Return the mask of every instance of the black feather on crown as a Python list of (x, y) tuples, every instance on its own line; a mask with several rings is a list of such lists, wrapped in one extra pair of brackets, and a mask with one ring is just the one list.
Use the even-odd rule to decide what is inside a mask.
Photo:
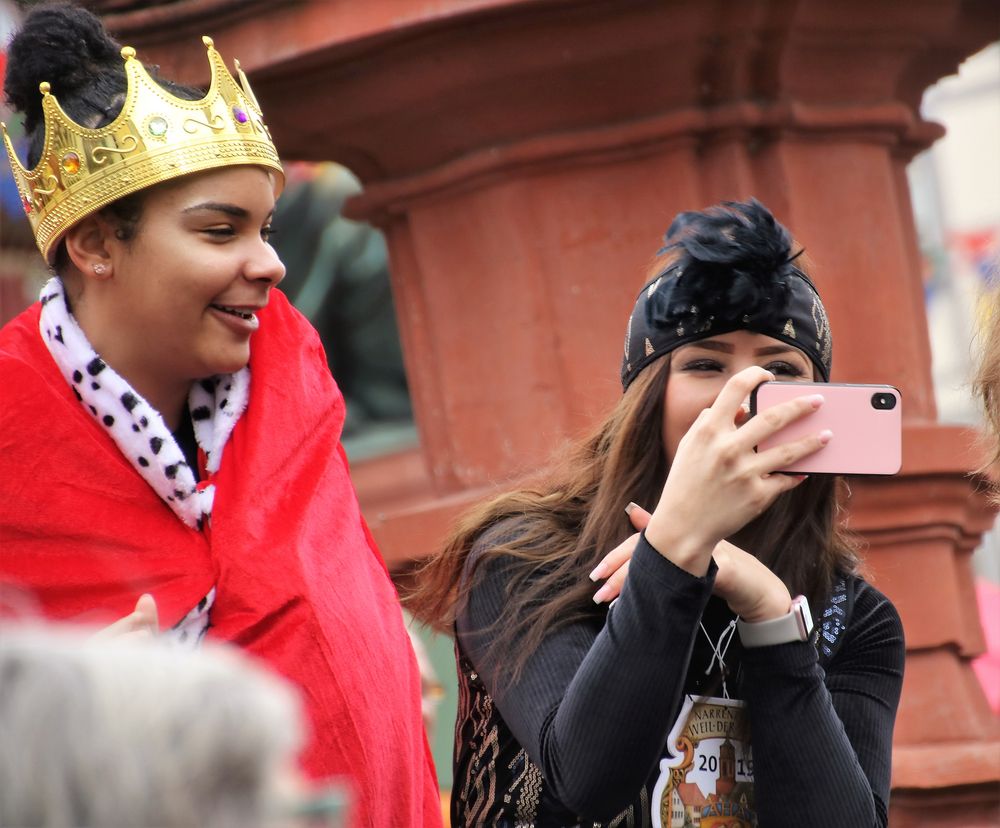
[(824, 379), (828, 380), (832, 353), (826, 314), (814, 285), (794, 263), (789, 233), (759, 201), (752, 199), (746, 202), (725, 202), (702, 212), (681, 212), (672, 222), (660, 253), (677, 252), (669, 268), (650, 281), (639, 295), (629, 323), (621, 378), (625, 388), (642, 368), (661, 355), (687, 342), (740, 329), (752, 330), (790, 343), (808, 355)]

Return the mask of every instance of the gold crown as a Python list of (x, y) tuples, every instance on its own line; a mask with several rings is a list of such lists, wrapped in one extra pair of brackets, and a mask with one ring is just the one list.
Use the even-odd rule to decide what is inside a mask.
[(20, 164), (4, 124), (0, 124), (13, 175), (40, 251), (50, 264), (60, 237), (78, 221), (128, 194), (187, 174), (230, 165), (261, 165), (279, 172), (278, 189), (284, 181), (279, 159), (259, 106), (239, 63), (235, 61), (239, 85), (228, 71), (211, 38), (203, 36), (211, 71), (211, 84), (204, 98), (193, 101), (177, 98), (153, 80), (129, 46), (121, 50), (127, 82), (124, 106), (110, 124), (93, 130), (76, 124), (65, 114), (46, 81), (40, 84), (45, 129), (43, 150), (36, 166), (30, 172)]

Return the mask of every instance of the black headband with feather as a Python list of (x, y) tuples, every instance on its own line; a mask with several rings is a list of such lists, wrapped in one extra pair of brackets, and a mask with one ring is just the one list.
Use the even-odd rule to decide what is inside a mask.
[(692, 341), (739, 330), (748, 330), (784, 341), (807, 354), (824, 380), (829, 382), (833, 350), (826, 312), (813, 282), (793, 263), (799, 254), (792, 255), (790, 234), (758, 200), (752, 199), (746, 202), (726, 202), (704, 211), (679, 213), (665, 236), (666, 244), (659, 253), (677, 252), (670, 266), (645, 285), (637, 298), (627, 329), (621, 379), (625, 389), (641, 369), (660, 356)]

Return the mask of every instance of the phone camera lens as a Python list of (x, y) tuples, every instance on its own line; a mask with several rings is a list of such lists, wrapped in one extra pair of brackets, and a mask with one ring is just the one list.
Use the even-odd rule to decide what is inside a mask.
[(880, 410), (891, 410), (895, 408), (896, 404), (896, 397), (892, 394), (877, 393), (872, 396), (871, 401), (873, 408)]

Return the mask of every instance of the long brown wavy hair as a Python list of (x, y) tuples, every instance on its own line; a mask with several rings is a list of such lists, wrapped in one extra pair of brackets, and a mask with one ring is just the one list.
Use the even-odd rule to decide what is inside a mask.
[[(514, 562), (506, 588), (507, 613), (491, 630), (495, 635), (490, 653), (492, 662), (503, 665), (509, 680), (516, 681), (526, 662), (544, 638), (553, 631), (583, 619), (600, 619), (607, 610), (592, 601), (596, 586), (587, 577), (603, 556), (635, 531), (623, 509), (630, 500), (650, 510), (656, 505), (669, 470), (663, 440), (664, 401), (670, 362), (669, 353), (643, 369), (593, 435), (565, 450), (539, 479), (523, 488), (501, 495), (475, 508), (458, 524), (444, 548), (417, 571), (417, 588), (404, 602), (421, 620), (449, 632), (484, 563), (502, 557)], [(755, 555), (783, 580), (792, 594), (805, 594), (817, 612), (823, 609), (835, 577), (858, 571), (857, 551), (839, 518), (837, 478), (814, 474), (793, 490), (782, 495), (766, 512), (738, 533), (732, 541)], [(476, 540), (496, 526), (496, 541), (466, 565)]]
[[(988, 315), (981, 333), (982, 350), (973, 384), (973, 388), (983, 407), (988, 433), (988, 448), (989, 458), (983, 472), (992, 467), (1000, 471), (1000, 309), (997, 305), (1000, 300), (1000, 288), (996, 288), (990, 296)], [(1000, 488), (995, 488), (995, 494), (1000, 500)]]

